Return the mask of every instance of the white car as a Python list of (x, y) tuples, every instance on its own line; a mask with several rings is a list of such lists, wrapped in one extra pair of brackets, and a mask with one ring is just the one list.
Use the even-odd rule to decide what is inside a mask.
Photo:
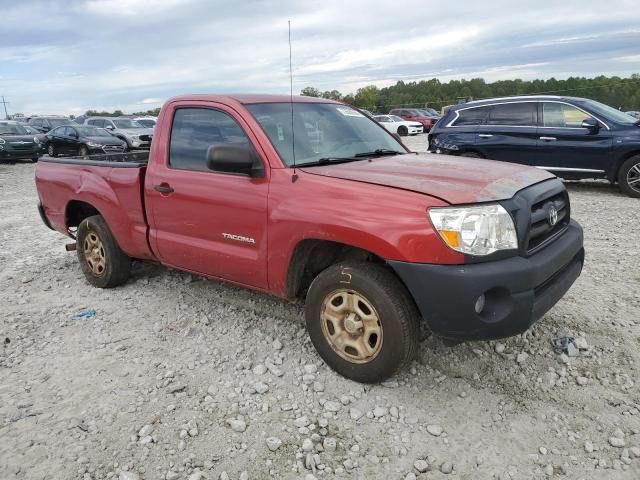
[(423, 126), (420, 122), (407, 121), (398, 116), (392, 115), (377, 115), (377, 116), (372, 117), (391, 133), (396, 133), (401, 136), (411, 135), (415, 135), (423, 133)]

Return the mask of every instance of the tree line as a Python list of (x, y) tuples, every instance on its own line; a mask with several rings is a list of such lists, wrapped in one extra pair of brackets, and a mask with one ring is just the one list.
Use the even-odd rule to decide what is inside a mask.
[(640, 74), (634, 74), (630, 77), (606, 76), (598, 76), (593, 78), (573, 77), (563, 80), (552, 78), (545, 80), (504, 80), (488, 83), (482, 78), (455, 80), (442, 82), (436, 78), (414, 82), (398, 81), (395, 85), (382, 88), (371, 85), (360, 88), (355, 93), (343, 94), (337, 90), (323, 91), (313, 87), (306, 87), (301, 91), (301, 95), (340, 100), (357, 107), (380, 113), (387, 113), (391, 108), (410, 107), (430, 107), (439, 110), (444, 106), (455, 104), (462, 100), (533, 94), (544, 94), (583, 97), (593, 99), (625, 111), (640, 110)]

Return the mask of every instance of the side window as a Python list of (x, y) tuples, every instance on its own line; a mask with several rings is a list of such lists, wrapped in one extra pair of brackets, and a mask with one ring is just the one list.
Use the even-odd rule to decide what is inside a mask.
[(458, 111), (459, 116), (453, 125), (456, 126), (470, 126), (479, 125), (483, 124), (489, 110), (489, 107), (479, 107), (475, 108), (471, 108)]
[(519, 102), (515, 103), (511, 103), (495, 105), (492, 108), (486, 124), (491, 125), (516, 126), (537, 126), (537, 103), (533, 102)]
[(91, 119), (87, 121), (87, 124), (92, 126), (101, 127), (104, 125), (104, 121), (100, 119)]
[(33, 125), (38, 127), (42, 126), (42, 120), (40, 119), (34, 119), (32, 122)]
[(60, 127), (53, 129), (50, 133), (50, 134), (58, 136), (60, 136), (64, 135), (64, 128), (66, 127)]
[(202, 108), (180, 108), (175, 112), (171, 132), (169, 163), (171, 167), (181, 169), (203, 171), (208, 171), (207, 164), (207, 153), (210, 146), (216, 144), (252, 145), (250, 141), (238, 123), (227, 114), (217, 110)]
[(564, 128), (580, 128), (583, 120), (588, 119), (592, 117), (579, 109), (566, 104), (551, 102), (545, 102), (543, 105), (543, 122), (545, 127)]
[(75, 129), (72, 127), (68, 127), (70, 126), (66, 127), (65, 128), (65, 134), (70, 137), (75, 135), (76, 133)]

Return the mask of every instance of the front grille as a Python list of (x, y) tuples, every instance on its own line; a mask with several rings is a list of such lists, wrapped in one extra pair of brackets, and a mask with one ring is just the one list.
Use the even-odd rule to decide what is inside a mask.
[(123, 146), (113, 145), (105, 145), (101, 149), (106, 153), (113, 152), (120, 153), (118, 152), (123, 152), (124, 148)]
[[(567, 192), (564, 190), (556, 194), (535, 203), (531, 206), (531, 210), (529, 230), (527, 240), (526, 250), (529, 255), (542, 248), (565, 230), (569, 224), (570, 220), (570, 204)], [(557, 213), (557, 223), (552, 225), (550, 213), (554, 207)]]
[(19, 151), (29, 151), (33, 150), (34, 146), (34, 144), (33, 143), (25, 144), (14, 144), (12, 143), (11, 145), (14, 150)]

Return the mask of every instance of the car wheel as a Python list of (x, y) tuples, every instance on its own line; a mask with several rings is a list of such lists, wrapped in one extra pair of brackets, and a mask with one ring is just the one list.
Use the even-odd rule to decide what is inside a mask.
[(82, 220), (77, 230), (76, 248), (78, 259), (85, 277), (91, 285), (101, 288), (111, 288), (122, 284), (129, 278), (131, 266), (131, 260), (119, 247), (102, 216), (96, 215)]
[(478, 158), (484, 158), (482, 155), (476, 152), (465, 152), (459, 155), (463, 157)]
[(90, 152), (88, 148), (84, 145), (80, 147), (79, 152), (79, 156), (84, 157), (88, 157), (90, 154)]
[(32, 163), (37, 163), (39, 159), (39, 156), (36, 156), (31, 158)]
[(399, 126), (397, 130), (398, 135), (403, 136), (407, 136), (408, 134), (408, 130), (406, 126)]
[(309, 288), (305, 309), (306, 326), (311, 340), (319, 354), (330, 367), (343, 376), (359, 382), (372, 383), (385, 380), (411, 361), (415, 356), (420, 338), (418, 309), (404, 286), (392, 272), (382, 266), (370, 263), (343, 263), (329, 267), (316, 277)]
[(618, 175), (618, 182), (622, 192), (631, 197), (640, 198), (640, 155), (635, 155), (624, 162), (620, 168)]
[(47, 152), (50, 157), (57, 157), (58, 155), (56, 150), (53, 144), (49, 144), (47, 148)]

